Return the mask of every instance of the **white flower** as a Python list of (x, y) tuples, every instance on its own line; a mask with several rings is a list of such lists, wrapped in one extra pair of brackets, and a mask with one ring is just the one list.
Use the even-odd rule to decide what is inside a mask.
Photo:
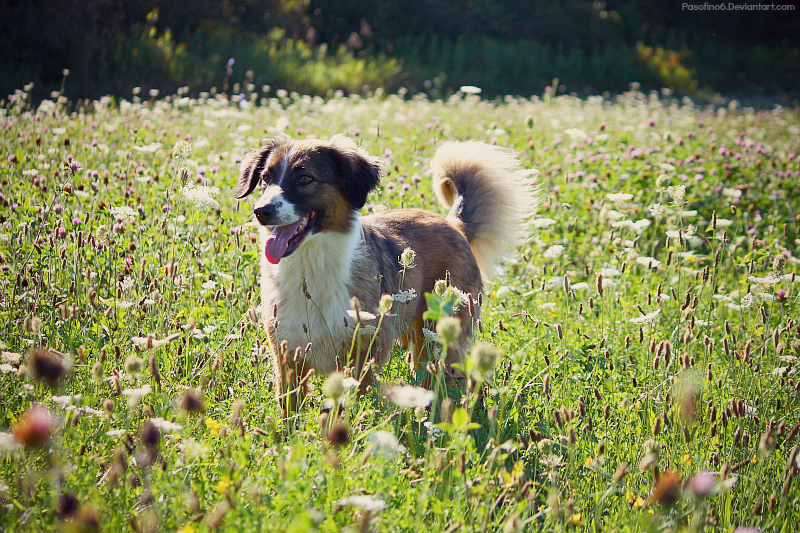
[(163, 339), (157, 340), (153, 334), (151, 334), (146, 337), (141, 337), (135, 336), (130, 339), (134, 345), (142, 349), (158, 348), (180, 337), (180, 333), (173, 333), (173, 334)]
[(21, 444), (18, 443), (15, 438), (11, 433), (5, 432), (0, 432), (0, 453), (10, 453), (20, 448)]
[(675, 204), (682, 204), (685, 196), (685, 185), (678, 185), (676, 186), (671, 186), (666, 190), (672, 198)]
[(359, 329), (359, 333), (362, 335), (370, 335), (368, 336), (374, 335), (374, 334), (377, 330), (378, 329), (374, 326), (370, 325), (362, 325)]
[(16, 372), (15, 368), (9, 364), (4, 363), (0, 363), (0, 373), (8, 374)]
[(728, 219), (718, 218), (716, 222), (718, 228), (719, 227), (727, 227), (733, 224), (733, 221)]
[(52, 396), (50, 400), (59, 405), (63, 408), (69, 405), (72, 401), (72, 395), (65, 395), (63, 396)]
[(376, 315), (373, 314), (366, 311), (357, 311), (350, 309), (346, 312), (352, 319), (360, 321), (367, 321), (375, 319)]
[(192, 145), (189, 141), (181, 140), (176, 143), (173, 148), (172, 151), (174, 157), (183, 158), (187, 158), (191, 156), (192, 149)]
[(60, 135), (65, 134), (67, 130), (65, 129), (67, 128), (60, 127), (56, 127), (51, 130), (53, 134)]
[(625, 193), (609, 193), (605, 196), (612, 202), (619, 202), (628, 201), (633, 198), (633, 194)]
[(22, 172), (23, 175), (26, 176), (35, 176), (39, 174), (39, 171), (36, 169), (30, 169)]
[(725, 196), (736, 199), (740, 198), (742, 195), (742, 190), (737, 189), (733, 188), (723, 188), (721, 193)]
[(131, 221), (135, 219), (139, 216), (139, 212), (131, 207), (125, 206), (110, 206), (109, 211), (115, 218), (119, 217), (123, 219), (123, 221)]
[(130, 276), (126, 276), (121, 283), (121, 288), (124, 292), (125, 291), (131, 290), (134, 286), (135, 282), (134, 281)]
[(392, 433), (381, 430), (377, 430), (372, 432), (367, 436), (367, 440), (374, 444), (378, 449), (388, 452), (396, 452), (402, 454), (406, 452), (406, 447), (400, 444), (396, 436)]
[(768, 275), (765, 277), (757, 277), (752, 275), (747, 277), (747, 280), (759, 286), (764, 287), (770, 287), (779, 283), (781, 279), (773, 275)]
[(538, 218), (533, 221), (532, 224), (535, 228), (545, 228), (551, 225), (556, 224), (556, 221), (550, 218)]
[(652, 322), (657, 318), (661, 311), (661, 309), (657, 309), (656, 311), (641, 316), (635, 317), (630, 319), (630, 322), (636, 324), (648, 324)]
[(587, 137), (587, 135), (584, 131), (577, 128), (571, 128), (564, 131), (565, 134), (572, 138), (583, 138)]
[(549, 259), (554, 259), (560, 257), (563, 253), (566, 248), (562, 245), (557, 244), (550, 247), (543, 253), (543, 257)]
[(466, 94), (471, 94), (476, 95), (481, 93), (482, 89), (478, 87), (469, 85), (459, 87), (459, 91)]
[(125, 309), (132, 307), (135, 303), (129, 301), (120, 300), (116, 301), (116, 306), (120, 308)]
[(346, 389), (355, 389), (359, 387), (360, 386), (360, 382), (356, 379), (352, 377), (345, 377), (347, 378), (343, 378), (341, 383), (343, 388)]
[(556, 304), (552, 302), (545, 302), (538, 305), (539, 310), (547, 311), (548, 310), (555, 310), (556, 306)]
[(213, 280), (208, 280), (201, 285), (203, 289), (209, 290), (213, 290), (217, 287), (217, 282)]
[(419, 407), (427, 407), (433, 400), (435, 396), (433, 392), (422, 387), (418, 387), (410, 385), (398, 385), (388, 388), (385, 394), (386, 399), (398, 407), (405, 409), (411, 409)]
[(585, 282), (580, 282), (578, 283), (572, 284), (571, 288), (576, 291), (580, 290), (587, 289), (589, 288), (589, 284)]
[(668, 171), (672, 171), (676, 170), (676, 167), (670, 164), (666, 163), (660, 163), (659, 166), (662, 170)]
[(663, 205), (658, 203), (654, 203), (650, 208), (651, 217), (657, 218), (665, 214), (665, 209)]
[(0, 360), (7, 363), (14, 364), (20, 361), (22, 356), (18, 353), (7, 351), (3, 351), (0, 355)]
[(180, 194), (197, 206), (206, 209), (219, 209), (221, 204), (214, 198), (220, 194), (219, 188), (212, 186), (207, 186), (191, 184), (180, 189)]
[(436, 332), (426, 328), (422, 328), (423, 333), (425, 340), (426, 341), (435, 343), (439, 343), (440, 339), (437, 333)]
[(192, 438), (185, 438), (180, 442), (179, 447), (185, 456), (186, 460), (191, 461), (198, 458), (202, 458), (206, 456), (210, 450), (210, 448)]
[(139, 151), (139, 152), (152, 153), (158, 150), (163, 144), (157, 142), (151, 144), (140, 146), (134, 146), (133, 149)]
[(620, 275), (621, 273), (618, 269), (612, 268), (604, 268), (599, 271), (599, 272), (604, 278), (615, 277)]
[(377, 513), (383, 510), (387, 507), (386, 502), (368, 495), (354, 495), (342, 499), (337, 502), (340, 506), (349, 505), (371, 513)]
[(103, 411), (86, 406), (82, 408), (82, 412), (98, 417), (105, 417), (106, 415), (107, 414)]
[(126, 434), (126, 430), (122, 429), (116, 429), (114, 430), (110, 430), (106, 432), (106, 435), (110, 437), (120, 437)]
[(127, 388), (122, 390), (122, 394), (128, 397), (128, 403), (130, 407), (134, 407), (138, 403), (140, 399), (152, 392), (152, 388), (148, 383), (139, 388)]
[(740, 299), (740, 304), (743, 309), (747, 309), (753, 306), (754, 300), (752, 293), (748, 293)]
[(162, 431), (166, 433), (170, 433), (178, 431), (182, 429), (181, 425), (166, 420), (163, 418), (158, 417), (154, 418), (151, 418), (150, 421), (152, 424)]
[(416, 291), (413, 287), (405, 291), (401, 291), (396, 294), (392, 295), (393, 299), (399, 303), (406, 303), (412, 300), (417, 297)]
[(636, 259), (636, 263), (644, 266), (650, 268), (654, 268), (659, 266), (662, 262), (651, 257), (641, 256)]

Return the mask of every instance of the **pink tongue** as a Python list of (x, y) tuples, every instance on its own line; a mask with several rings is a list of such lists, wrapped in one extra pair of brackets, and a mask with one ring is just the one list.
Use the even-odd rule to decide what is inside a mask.
[(280, 260), (283, 256), (288, 246), (288, 242), (297, 229), (302, 224), (300, 220), (292, 224), (281, 226), (276, 226), (271, 234), (267, 239), (265, 249), (265, 255), (268, 261), (272, 264), (278, 264)]

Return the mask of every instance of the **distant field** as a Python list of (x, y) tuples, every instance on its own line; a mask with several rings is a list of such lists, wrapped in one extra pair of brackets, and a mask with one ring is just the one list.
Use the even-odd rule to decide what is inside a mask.
[[(800, 436), (800, 400), (797, 256), (800, 179), (800, 115), (791, 109), (703, 108), (662, 95), (628, 92), (611, 101), (563, 96), (489, 101), (462, 92), (444, 102), (406, 96), (312, 98), (281, 92), (273, 98), (174, 95), (154, 101), (45, 101), (35, 108), (21, 91), (1, 112), (0, 224), (0, 531), (210, 531), (589, 531), (797, 531), (800, 527)], [(380, 376), (383, 388), (357, 398), (352, 388), (314, 377), (313, 393), (297, 416), (284, 421), (272, 391), (270, 354), (257, 320), (259, 249), (248, 206), (230, 195), (242, 155), (279, 130), (301, 138), (346, 133), (383, 160), (389, 172), (364, 211), (414, 206), (442, 212), (432, 192), (427, 166), (439, 140), (483, 140), (510, 148), (541, 185), (542, 206), (531, 222), (530, 239), (484, 289), (483, 339), (502, 351), (492, 372), (471, 367), (475, 393), (438, 388), (427, 410), (428, 392), (396, 388), (395, 405), (379, 394), (394, 383), (423, 384), (426, 375), (411, 375), (400, 348)]]

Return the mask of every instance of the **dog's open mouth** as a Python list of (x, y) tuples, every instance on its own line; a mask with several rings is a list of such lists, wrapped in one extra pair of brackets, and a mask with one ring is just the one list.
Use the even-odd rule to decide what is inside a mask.
[(317, 211), (313, 211), (294, 223), (275, 227), (270, 235), (267, 239), (265, 249), (265, 255), (268, 261), (273, 264), (278, 264), (281, 258), (291, 255), (297, 248), (305, 237), (311, 230), (318, 216)]

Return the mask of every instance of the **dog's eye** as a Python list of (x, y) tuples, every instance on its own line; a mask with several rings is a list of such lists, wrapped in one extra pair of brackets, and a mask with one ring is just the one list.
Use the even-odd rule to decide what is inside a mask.
[(305, 185), (310, 184), (313, 180), (313, 178), (307, 175), (302, 175), (298, 180), (299, 183)]

